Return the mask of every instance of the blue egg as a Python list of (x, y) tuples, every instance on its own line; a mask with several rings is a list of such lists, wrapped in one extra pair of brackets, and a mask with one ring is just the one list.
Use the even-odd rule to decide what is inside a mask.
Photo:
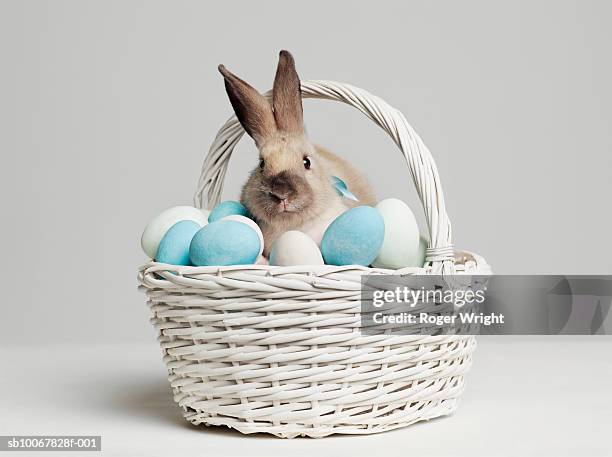
[(161, 240), (157, 250), (156, 261), (176, 265), (191, 265), (189, 254), (190, 243), (195, 234), (201, 229), (201, 225), (196, 222), (189, 220), (184, 220), (176, 223), (168, 230)]
[(208, 218), (209, 223), (217, 221), (222, 219), (227, 216), (234, 215), (241, 215), (246, 217), (253, 218), (247, 208), (238, 201), (234, 201), (228, 200), (220, 203), (212, 210)]
[(377, 209), (367, 206), (361, 206), (350, 209), (339, 216), (329, 225), (323, 236), (321, 244), (321, 251), (326, 264), (335, 265), (356, 265), (369, 266), (377, 257), (383, 243), (385, 232), (384, 220)]
[(257, 259), (260, 252), (261, 243), (258, 234), (248, 225), (241, 222), (230, 220), (222, 220), (210, 223), (198, 231), (192, 239), (189, 251), (190, 258), (193, 264), (199, 266), (219, 266), (253, 264)]

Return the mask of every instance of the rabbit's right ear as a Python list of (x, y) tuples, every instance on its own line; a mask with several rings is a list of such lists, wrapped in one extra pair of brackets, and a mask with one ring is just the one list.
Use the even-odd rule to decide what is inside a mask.
[(274, 116), (270, 102), (254, 88), (244, 81), (233, 74), (222, 65), (219, 65), (218, 69), (223, 76), (225, 81), (225, 87), (229, 98), (238, 119), (245, 130), (254, 140), (259, 146), (265, 137), (272, 135), (276, 130), (276, 126)]
[(294, 58), (288, 51), (282, 50), (279, 54), (279, 60), (273, 87), (273, 106), (276, 123), (279, 130), (298, 134), (304, 132), (303, 119), (303, 113), (301, 93), (301, 86), (299, 77), (296, 71)]

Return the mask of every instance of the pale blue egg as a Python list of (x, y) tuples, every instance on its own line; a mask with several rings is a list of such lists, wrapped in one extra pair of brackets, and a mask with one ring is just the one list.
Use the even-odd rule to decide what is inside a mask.
[(230, 220), (222, 220), (210, 223), (198, 231), (192, 239), (189, 251), (191, 262), (198, 266), (219, 266), (253, 264), (257, 260), (261, 246), (259, 235), (251, 227), (244, 223)]
[(209, 223), (217, 221), (222, 219), (227, 216), (234, 215), (240, 215), (251, 218), (251, 215), (247, 208), (238, 201), (227, 200), (220, 203), (212, 210), (208, 218)]
[(384, 220), (377, 209), (367, 206), (360, 206), (351, 209), (338, 216), (329, 226), (325, 232), (321, 244), (321, 251), (326, 264), (335, 265), (358, 265), (369, 266), (377, 256), (383, 243), (385, 232)]
[(176, 265), (191, 265), (189, 254), (190, 243), (195, 234), (201, 229), (201, 225), (191, 220), (185, 220), (176, 223), (168, 230), (161, 240), (158, 247), (156, 259), (158, 262)]

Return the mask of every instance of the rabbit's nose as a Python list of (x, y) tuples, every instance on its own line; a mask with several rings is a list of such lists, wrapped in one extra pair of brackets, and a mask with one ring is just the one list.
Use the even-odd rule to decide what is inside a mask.
[(280, 200), (286, 200), (294, 193), (294, 189), (289, 180), (282, 174), (281, 174), (274, 177), (271, 181), (271, 194), (275, 197)]

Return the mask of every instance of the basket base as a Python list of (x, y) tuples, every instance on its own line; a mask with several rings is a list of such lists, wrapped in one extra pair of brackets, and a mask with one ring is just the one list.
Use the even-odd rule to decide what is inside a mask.
[[(236, 267), (185, 267), (179, 271), (168, 271), (168, 265), (153, 263), (141, 269), (140, 283), (145, 288), (152, 313), (175, 401), (188, 421), (196, 425), (226, 426), (245, 434), (266, 433), (279, 437), (322, 437), (334, 434), (373, 434), (452, 414), (464, 389), (464, 376), (469, 370), (476, 345), (475, 337), (467, 335), (369, 335), (361, 333), (361, 282), (364, 274), (394, 274), (388, 271), (349, 266), (345, 267), (323, 266), (316, 272), (309, 267), (240, 266)], [(477, 272), (478, 257), (466, 255), (457, 260), (456, 270), (463, 264), (462, 272)]]
[(439, 401), (428, 401), (416, 402), (408, 407), (399, 409), (390, 415), (394, 419), (386, 423), (367, 424), (325, 425), (308, 425), (296, 423), (288, 424), (275, 424), (265, 421), (245, 421), (237, 418), (225, 416), (212, 416), (189, 408), (183, 412), (183, 417), (194, 425), (217, 426), (223, 426), (234, 429), (243, 434), (250, 434), (265, 433), (281, 438), (294, 438), (298, 437), (321, 438), (335, 434), (364, 435), (381, 433), (409, 426), (416, 423), (452, 414), (457, 407), (457, 398), (452, 398)]

